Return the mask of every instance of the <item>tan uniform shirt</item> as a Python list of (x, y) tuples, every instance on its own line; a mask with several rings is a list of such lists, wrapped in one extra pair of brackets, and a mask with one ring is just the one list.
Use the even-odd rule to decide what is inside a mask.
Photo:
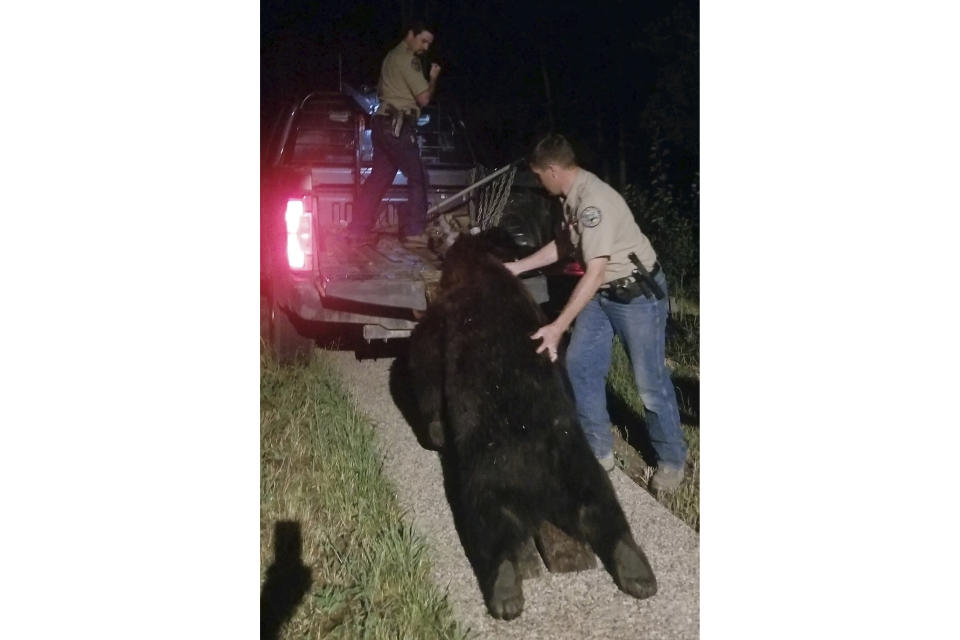
[(594, 257), (609, 256), (603, 283), (630, 275), (635, 269), (627, 255), (634, 251), (648, 272), (653, 269), (657, 256), (649, 240), (641, 231), (623, 197), (615, 190), (591, 172), (580, 168), (572, 186), (564, 201), (564, 214), (570, 231), (572, 244), (577, 247), (584, 266)]
[(414, 110), (418, 116), (421, 109), (414, 98), (429, 88), (429, 83), (423, 76), (420, 58), (407, 48), (406, 43), (402, 41), (389, 52), (383, 61), (378, 86), (378, 95), (381, 101), (381, 105), (378, 110), (378, 114), (384, 114), (384, 102), (397, 109), (405, 111)]

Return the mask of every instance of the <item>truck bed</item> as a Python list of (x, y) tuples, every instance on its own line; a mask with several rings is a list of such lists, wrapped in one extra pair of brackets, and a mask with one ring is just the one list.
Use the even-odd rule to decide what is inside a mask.
[(365, 304), (398, 307), (422, 311), (426, 309), (427, 294), (431, 285), (439, 281), (441, 265), (439, 257), (428, 249), (407, 250), (394, 238), (382, 235), (376, 245), (353, 246), (339, 237), (331, 238), (319, 253), (320, 288), (324, 297)]

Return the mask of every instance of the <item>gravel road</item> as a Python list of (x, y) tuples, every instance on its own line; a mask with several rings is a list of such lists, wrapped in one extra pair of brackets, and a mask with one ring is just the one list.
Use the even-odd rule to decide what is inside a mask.
[(457, 619), (478, 638), (516, 639), (578, 639), (582, 638), (633, 639), (686, 639), (699, 637), (699, 536), (618, 469), (610, 476), (636, 539), (650, 560), (659, 583), (658, 595), (641, 602), (619, 591), (607, 572), (599, 564), (597, 569), (577, 573), (551, 574), (544, 570), (542, 577), (524, 580), (525, 607), (521, 617), (509, 622), (495, 620), (487, 613), (475, 577), (464, 554), (444, 492), (442, 472), (438, 453), (422, 448), (392, 398), (388, 381), (393, 358), (358, 359), (352, 351), (329, 351), (329, 356), (342, 373), (345, 384), (361, 411), (374, 422), (385, 469), (412, 524), (431, 549), (434, 582), (447, 593)]

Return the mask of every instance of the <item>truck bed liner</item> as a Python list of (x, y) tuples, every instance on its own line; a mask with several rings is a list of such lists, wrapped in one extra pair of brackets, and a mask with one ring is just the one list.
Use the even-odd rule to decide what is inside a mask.
[(320, 274), (320, 284), (324, 296), (365, 303), (424, 310), (426, 306), (426, 286), (439, 280), (441, 267), (439, 257), (427, 249), (415, 250), (406, 249), (395, 240), (382, 237), (376, 245), (352, 246), (340, 239), (329, 242), (318, 258)]

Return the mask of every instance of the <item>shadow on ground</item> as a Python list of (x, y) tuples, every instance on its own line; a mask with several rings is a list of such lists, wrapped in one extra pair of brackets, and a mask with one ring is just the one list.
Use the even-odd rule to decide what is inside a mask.
[(302, 538), (299, 521), (280, 521), (275, 524), (274, 535), (274, 562), (266, 571), (266, 578), (262, 587), (260, 605), (260, 636), (262, 640), (272, 640), (277, 638), (281, 628), (290, 618), (312, 584), (311, 570), (302, 561)]
[(676, 393), (678, 406), (682, 423), (689, 425), (699, 426), (699, 388), (700, 382), (698, 378), (678, 375), (671, 376)]
[[(608, 411), (613, 424), (620, 425), (625, 430), (625, 440), (641, 457), (648, 466), (656, 467), (656, 456), (648, 434), (644, 418), (622, 398), (608, 387), (607, 392)], [(673, 382), (676, 392), (681, 421), (686, 425), (699, 426), (699, 383), (698, 379), (673, 376)]]
[(404, 340), (402, 345), (397, 346), (395, 359), (390, 368), (389, 377), (389, 384), (390, 392), (395, 404), (414, 433), (420, 446), (425, 449), (439, 451), (437, 447), (433, 445), (429, 437), (426, 421), (422, 417), (418, 408), (417, 401), (409, 381), (411, 379), (408, 360), (409, 348), (409, 340)]

